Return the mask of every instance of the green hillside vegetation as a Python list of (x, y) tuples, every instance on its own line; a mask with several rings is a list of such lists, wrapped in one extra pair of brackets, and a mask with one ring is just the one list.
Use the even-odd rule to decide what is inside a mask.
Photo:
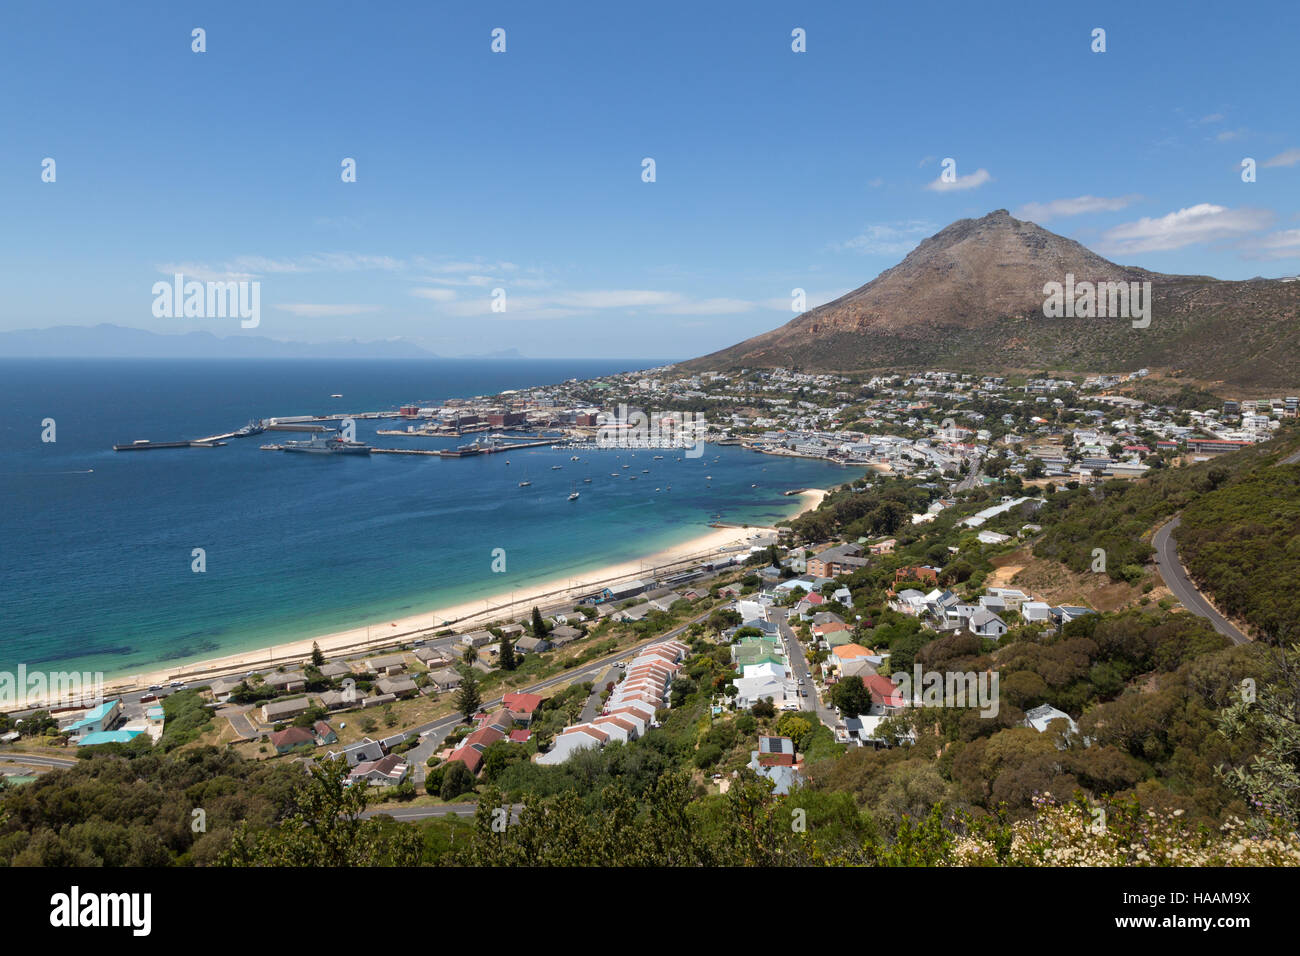
[(1197, 585), (1212, 594), (1221, 612), (1242, 619), (1260, 634), (1294, 642), (1300, 635), (1300, 464), (1254, 470), (1222, 488), (1190, 502), (1184, 510), (1177, 534), (1180, 556)]

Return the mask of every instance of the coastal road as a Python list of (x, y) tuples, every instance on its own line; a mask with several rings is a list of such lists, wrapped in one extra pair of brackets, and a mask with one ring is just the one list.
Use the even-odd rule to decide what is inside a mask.
[[(477, 810), (477, 803), (457, 803), (438, 806), (420, 807), (412, 807), (384, 810), (368, 810), (359, 815), (364, 819), (379, 816), (388, 816), (398, 821), (411, 822), (429, 818), (445, 816), (474, 817)], [(512, 804), (510, 824), (517, 824), (524, 804)]]
[(1175, 517), (1157, 530), (1152, 542), (1156, 555), (1157, 568), (1166, 585), (1178, 600), (1192, 613), (1209, 620), (1217, 632), (1227, 637), (1235, 644), (1244, 644), (1249, 639), (1234, 624), (1217, 611), (1193, 584), (1179, 558), (1173, 533), (1181, 523), (1181, 517)]
[(43, 766), (57, 769), (73, 767), (78, 763), (77, 759), (28, 754), (20, 752), (13, 752), (0, 755), (0, 761), (4, 761), (23, 764), (29, 766)]

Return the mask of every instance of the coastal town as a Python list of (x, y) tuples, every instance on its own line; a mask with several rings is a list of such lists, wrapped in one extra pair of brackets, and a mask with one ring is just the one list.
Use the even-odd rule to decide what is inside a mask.
[[(209, 728), (203, 738), (236, 747), (253, 759), (343, 760), (349, 782), (455, 800), (495, 761), (528, 759), (543, 767), (563, 764), (580, 751), (628, 743), (654, 733), (684, 696), (693, 660), (715, 647), (726, 651), (709, 702), (710, 720), (739, 712), (768, 713), (773, 719), (747, 766), (785, 792), (802, 782), (803, 756), (790, 737), (777, 732), (782, 716), (803, 713), (841, 745), (879, 748), (907, 745), (915, 734), (893, 718), (921, 702), (920, 689), (900, 690), (898, 656), (873, 639), (877, 617), (905, 621), (934, 639), (963, 634), (993, 648), (1014, 628), (1049, 635), (1097, 609), (1010, 587), (999, 576), (958, 576), (952, 569), (1022, 551), (1043, 530), (1035, 515), (1054, 490), (1194, 463), (1269, 439), (1298, 409), (1294, 396), (1189, 408), (1186, 393), (1164, 405), (1123, 394), (1147, 376), (1095, 376), (1086, 380), (986, 378), (940, 371), (866, 379), (772, 370), (687, 375), (670, 368), (400, 410), (410, 436), (493, 429), (562, 427), (627, 442), (626, 425), (694, 405), (695, 431), (669, 430), (667, 438), (684, 446), (700, 438), (765, 454), (819, 458), (863, 470), (843, 486), (861, 495), (877, 485), (906, 488), (916, 510), (896, 509), (872, 535), (827, 538), (814, 512), (776, 528), (751, 530), (723, 552), (660, 569), (650, 578), (623, 577), (581, 594), (493, 618), (490, 611), (465, 624), (403, 631), (400, 641), (283, 656), (279, 666), (207, 675), (195, 668), (145, 688), (122, 688), (92, 705), (12, 714), (3, 742), (14, 745), (32, 717), (67, 747), (127, 746), (163, 738), (169, 696), (197, 694)], [(937, 521), (945, 525), (943, 562), (899, 565), (899, 540), (923, 538)], [(1024, 724), (1044, 732), (1054, 720), (1077, 735), (1076, 716), (1044, 704), (1025, 711)], [(883, 568), (889, 577), (864, 587), (865, 573)], [(715, 773), (711, 783), (725, 792), (729, 777)]]

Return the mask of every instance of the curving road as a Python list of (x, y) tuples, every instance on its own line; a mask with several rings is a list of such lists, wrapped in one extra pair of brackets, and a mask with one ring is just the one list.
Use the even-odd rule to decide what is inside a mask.
[(1195, 586), (1190, 579), (1178, 556), (1176, 541), (1172, 534), (1181, 523), (1181, 517), (1175, 517), (1157, 530), (1152, 542), (1156, 555), (1157, 568), (1166, 585), (1174, 595), (1190, 612), (1209, 620), (1217, 632), (1227, 637), (1236, 645), (1248, 642), (1247, 636), (1214, 608)]
[[(475, 817), (478, 805), (476, 802), (463, 802), (436, 806), (414, 807), (391, 809), (366, 810), (358, 816), (363, 819), (381, 816), (387, 816), (399, 821), (408, 822), (435, 817), (446, 816)], [(518, 823), (523, 807), (521, 803), (511, 805), (511, 824)]]
[(73, 767), (78, 763), (77, 759), (28, 754), (23, 752), (14, 751), (0, 755), (0, 760), (32, 766), (44, 766), (52, 768), (64, 768)]

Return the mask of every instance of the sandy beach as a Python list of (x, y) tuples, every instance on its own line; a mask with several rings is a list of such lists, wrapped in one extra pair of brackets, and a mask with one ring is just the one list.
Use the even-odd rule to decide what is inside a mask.
[[(675, 547), (637, 559), (596, 569), (577, 578), (569, 575), (456, 605), (435, 607), (410, 616), (218, 658), (122, 677), (106, 682), (104, 689), (115, 692), (164, 684), (176, 680), (190, 682), (258, 669), (263, 671), (309, 659), (314, 642), (326, 656), (349, 655), (435, 634), (450, 627), (459, 633), (528, 616), (533, 606), (550, 607), (568, 603), (614, 582), (637, 579), (676, 564), (692, 564), (747, 548), (753, 537), (772, 533), (774, 527), (716, 527)], [(801, 506), (791, 517), (816, 508), (828, 492), (819, 488), (800, 492)]]

